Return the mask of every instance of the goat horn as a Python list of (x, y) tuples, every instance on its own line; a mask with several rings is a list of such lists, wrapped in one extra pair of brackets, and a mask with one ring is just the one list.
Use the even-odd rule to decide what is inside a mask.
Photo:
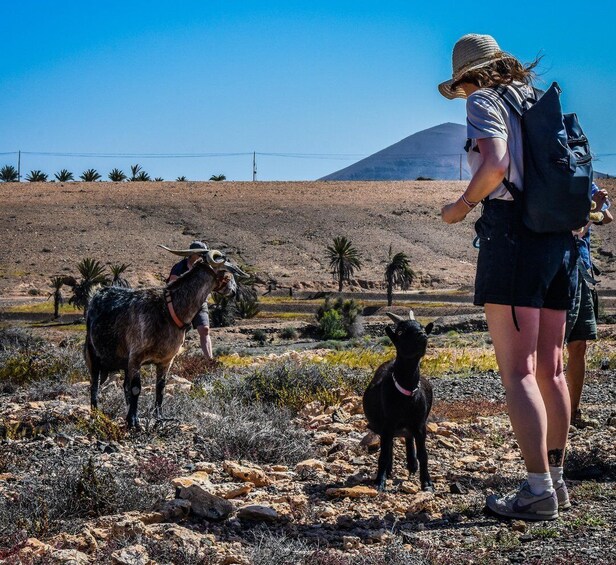
[(245, 272), (237, 266), (228, 261), (225, 261), (224, 265), (225, 269), (234, 275), (235, 275), (241, 278), (249, 278), (250, 275)]
[(409, 319), (413, 321), (415, 320), (415, 316), (413, 310), (411, 310), (413, 309), (409, 310)]
[(158, 246), (165, 250), (178, 256), (187, 257), (193, 254), (201, 254), (209, 252), (204, 249), (191, 249), (185, 250), (171, 249), (159, 243)]
[(390, 312), (387, 312), (386, 314), (393, 322), (398, 323), (404, 321), (404, 318)]
[(213, 267), (218, 268), (224, 265), (226, 258), (222, 252), (218, 250), (211, 250), (207, 252), (206, 257), (208, 264)]

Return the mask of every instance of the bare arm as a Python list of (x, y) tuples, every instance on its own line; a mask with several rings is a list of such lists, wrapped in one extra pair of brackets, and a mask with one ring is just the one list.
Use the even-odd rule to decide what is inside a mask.
[(448, 223), (456, 223), (463, 220), (474, 206), (469, 206), (464, 199), (473, 204), (478, 203), (487, 196), (501, 183), (507, 172), (509, 165), (509, 157), (506, 140), (499, 138), (478, 139), (478, 144), (483, 160), (479, 168), (473, 176), (464, 194), (458, 200), (443, 207), (441, 211), (442, 220)]
[(178, 276), (171, 274), (168, 279), (168, 283), (170, 283), (179, 278)]

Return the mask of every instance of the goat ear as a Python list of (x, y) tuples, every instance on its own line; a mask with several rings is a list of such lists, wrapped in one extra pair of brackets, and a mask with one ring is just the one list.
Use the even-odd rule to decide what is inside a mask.
[(432, 332), (434, 327), (434, 323), (432, 321), (425, 326), (425, 333), (428, 335)]
[(394, 344), (395, 342), (395, 332), (388, 326), (386, 326), (385, 331), (387, 335)]

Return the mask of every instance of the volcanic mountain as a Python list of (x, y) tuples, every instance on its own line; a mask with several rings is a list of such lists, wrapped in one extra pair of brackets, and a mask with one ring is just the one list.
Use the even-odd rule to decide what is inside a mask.
[(470, 178), (464, 147), (466, 140), (466, 126), (454, 123), (445, 123), (420, 131), (345, 168), (325, 176), (321, 180), (415, 180), (419, 178), (441, 180), (457, 180)]

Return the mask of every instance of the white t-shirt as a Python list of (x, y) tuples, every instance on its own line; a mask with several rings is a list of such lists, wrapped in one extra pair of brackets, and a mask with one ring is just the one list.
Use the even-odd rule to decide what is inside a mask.
[[(473, 176), (479, 168), (483, 160), (482, 155), (473, 149), (477, 146), (477, 139), (500, 138), (506, 141), (510, 160), (509, 179), (518, 189), (522, 190), (523, 178), (523, 162), (521, 126), (519, 116), (513, 111), (509, 107), (499, 94), (493, 88), (484, 88), (476, 91), (467, 98), (466, 108), (467, 114), (467, 136), (471, 141), (471, 146), (467, 156), (469, 165)], [(490, 199), (512, 200), (513, 198), (502, 183), (489, 195)], [(533, 94), (532, 88), (522, 83), (515, 83), (516, 86), (529, 96)], [(522, 102), (517, 90), (511, 89), (517, 98)]]

